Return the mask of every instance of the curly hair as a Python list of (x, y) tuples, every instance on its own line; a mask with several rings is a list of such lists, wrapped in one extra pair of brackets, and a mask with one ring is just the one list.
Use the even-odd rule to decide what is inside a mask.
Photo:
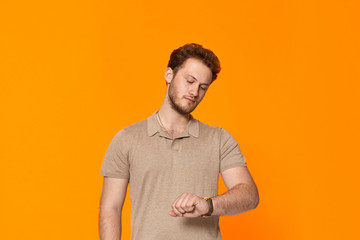
[(212, 82), (217, 78), (217, 74), (219, 73), (221, 69), (220, 62), (217, 56), (210, 50), (202, 47), (202, 45), (194, 43), (189, 43), (175, 50), (171, 53), (169, 63), (168, 61), (168, 65), (174, 72), (175, 76), (177, 72), (182, 66), (185, 61), (190, 58), (195, 58), (201, 60), (205, 65), (209, 67), (212, 73)]

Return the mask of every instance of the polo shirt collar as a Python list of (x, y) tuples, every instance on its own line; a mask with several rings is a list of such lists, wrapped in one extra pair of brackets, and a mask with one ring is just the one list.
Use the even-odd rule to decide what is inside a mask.
[[(190, 119), (188, 124), (185, 130), (178, 136), (175, 138), (189, 137), (190, 135), (197, 138), (199, 137), (199, 123), (190, 113)], [(147, 128), (148, 136), (153, 136), (157, 133), (163, 134), (164, 132), (161, 128), (156, 115), (158, 111), (156, 111), (148, 118), (147, 123)]]

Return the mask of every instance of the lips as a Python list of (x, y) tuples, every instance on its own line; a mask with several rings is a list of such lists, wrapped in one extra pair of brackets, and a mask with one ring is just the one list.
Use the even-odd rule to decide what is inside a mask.
[(193, 103), (195, 103), (195, 100), (191, 98), (184, 98)]

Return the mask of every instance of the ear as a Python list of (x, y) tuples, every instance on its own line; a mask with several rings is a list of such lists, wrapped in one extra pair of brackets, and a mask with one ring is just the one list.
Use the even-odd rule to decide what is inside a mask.
[(169, 67), (168, 67), (165, 72), (165, 79), (167, 84), (170, 84), (173, 78), (174, 74), (173, 70)]

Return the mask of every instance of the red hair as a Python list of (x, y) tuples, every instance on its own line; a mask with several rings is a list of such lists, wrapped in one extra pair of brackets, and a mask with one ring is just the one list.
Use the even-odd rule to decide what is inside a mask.
[(190, 43), (183, 46), (175, 50), (171, 54), (170, 59), (168, 63), (168, 67), (170, 67), (174, 72), (175, 76), (177, 72), (182, 66), (185, 61), (190, 58), (195, 58), (201, 60), (205, 65), (209, 67), (212, 73), (212, 82), (217, 78), (217, 74), (220, 72), (221, 68), (219, 59), (217, 57), (211, 50), (203, 48), (200, 44)]

